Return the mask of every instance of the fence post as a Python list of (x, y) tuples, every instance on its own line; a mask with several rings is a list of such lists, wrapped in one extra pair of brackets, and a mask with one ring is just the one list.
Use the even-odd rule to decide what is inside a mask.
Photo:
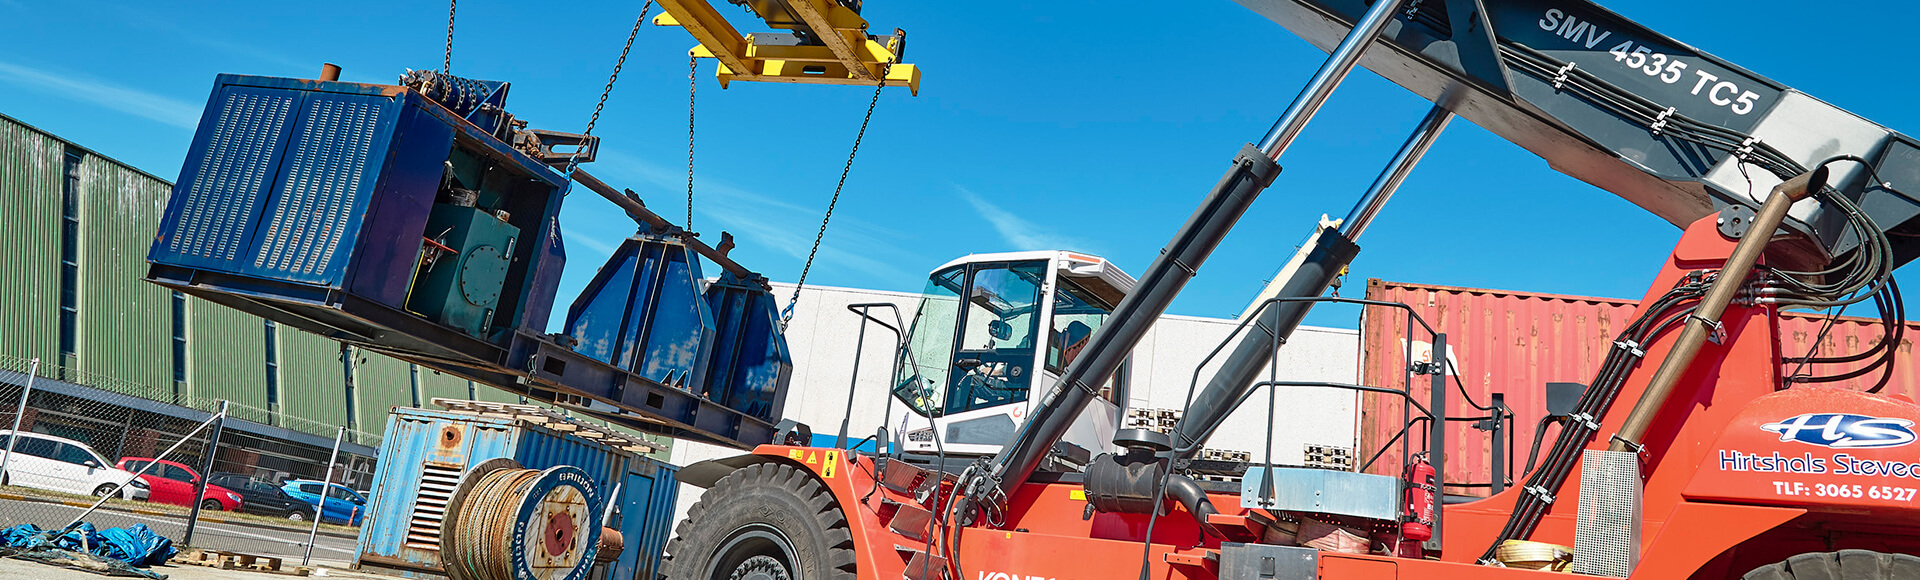
[(32, 358), (30, 362), (30, 368), (17, 406), (15, 410), (15, 415), (4, 452), (0, 452), (0, 480), (4, 480), (17, 437), (12, 434), (17, 433), (20, 427), (40, 362), (40, 358)]
[(211, 476), (218, 444), (223, 430), (224, 419), (228, 411), (228, 401), (222, 400), (219, 407), (219, 412), (210, 430), (205, 456), (198, 478), (194, 485), (195, 490), (194, 499), (191, 503), (188, 522), (180, 545), (191, 547), (193, 537), (201, 511), (201, 505), (206, 499), (206, 488)]
[(324, 516), (324, 506), (331, 489), (331, 478), (333, 474), (333, 469), (346, 430), (346, 426), (339, 426), (335, 441), (327, 465), (326, 473), (322, 481), (321, 491), (315, 515), (303, 556), (301, 566), (308, 566), (317, 536), (317, 530)]

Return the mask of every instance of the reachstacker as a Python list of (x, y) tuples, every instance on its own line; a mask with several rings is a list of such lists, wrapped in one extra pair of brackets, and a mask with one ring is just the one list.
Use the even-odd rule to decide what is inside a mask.
[[(1776, 319), (1782, 308), (1823, 308), (1874, 299), (1890, 322), (1883, 342), (1846, 360), (1876, 360), (1861, 372), (1890, 373), (1905, 350), (1894, 270), (1920, 253), (1919, 199), (1920, 149), (1912, 139), (1667, 38), (1588, 2), (1524, 0), (1375, 1), (1241, 0), (1331, 54), (1270, 132), (1238, 153), (1224, 176), (993, 456), (976, 460), (909, 441), (883, 454), (776, 444), (684, 468), (681, 480), (709, 488), (669, 543), (666, 575), (672, 580), (929, 580), (1534, 578), (1563, 571), (1630, 578), (1920, 578), (1915, 431), (1920, 406), (1898, 397), (1830, 388), (1790, 370), (1814, 354), (1782, 352)], [(1195, 454), (1229, 413), (1265, 390), (1314, 386), (1408, 395), (1407, 385), (1325, 385), (1273, 375), (1273, 354), (1325, 290), (1358, 251), (1356, 240), (1448, 121), (1457, 114), (1540, 155), (1556, 169), (1624, 197), (1686, 230), (1546, 457), (1522, 484), (1476, 502), (1437, 497), (1446, 450), (1447, 369), (1416, 363), (1408, 371), (1433, 384), (1404, 429), (1426, 431), (1423, 449), (1402, 436), (1406, 478), (1265, 464), (1246, 466), (1239, 485), (1195, 481)], [(1242, 334), (1169, 433), (1123, 428), (1080, 470), (1059, 470), (1133, 348), (1255, 198), (1280, 176), (1279, 159), (1331, 92), (1356, 64), (1365, 66), (1437, 104), (1345, 219), (1323, 224), (1242, 318)], [(944, 317), (962, 286), (943, 286), (937, 274), (912, 330), (895, 389), (914, 401), (965, 401), (987, 360), (962, 348), (923, 349), (1006, 324), (971, 306), (960, 330)], [(935, 418), (921, 425), (952, 437), (964, 432)]]
[[(865, 322), (904, 331), (888, 390), (894, 404), (871, 452), (846, 444), (814, 448), (808, 427), (778, 420), (789, 369), (778, 317), (763, 279), (662, 218), (628, 195), (574, 169), (592, 138), (525, 130), (503, 112), (504, 85), (414, 74), (403, 87), (222, 76), (152, 251), (152, 281), (345, 341), (653, 432), (753, 450), (681, 469), (680, 480), (708, 489), (666, 548), (669, 580), (928, 580), (1530, 578), (1561, 571), (1630, 578), (1920, 578), (1915, 403), (1870, 392), (1831, 389), (1791, 369), (1832, 359), (1781, 350), (1778, 312), (1875, 300), (1891, 323), (1864, 372), (1892, 372), (1904, 314), (1891, 272), (1920, 254), (1920, 198), (1920, 143), (1579, 0), (1240, 0), (1328, 52), (1330, 57), (1263, 138), (1241, 148), (1225, 174), (1137, 281), (1097, 257), (1061, 252), (971, 256), (936, 270), (911, 325), (856, 304)], [(1686, 230), (1551, 449), (1522, 484), (1473, 502), (1443, 496), (1449, 372), (1439, 363), (1410, 364), (1402, 385), (1340, 385), (1289, 380), (1273, 371), (1274, 352), (1327, 289), (1358, 252), (1357, 240), (1454, 115), (1523, 146), (1561, 171), (1625, 198)], [(1280, 178), (1279, 159), (1353, 66), (1365, 66), (1436, 104), (1345, 219), (1324, 221), (1246, 312), (1210, 376), (1198, 373), (1182, 421), (1168, 433), (1116, 427), (1132, 349), (1260, 193)], [(1239, 484), (1197, 480), (1199, 450), (1231, 411), (1281, 388), (1342, 388), (1406, 397), (1411, 411), (1398, 444), (1405, 477), (1265, 464), (1235, 466)], [(816, 0), (737, 1), (793, 35), (718, 36), (679, 0), (666, 5), (730, 71), (825, 75), (847, 84), (893, 84), (903, 35), (869, 36), (848, 24), (859, 4)], [(564, 332), (544, 331), (561, 259), (555, 217), (568, 177), (613, 201), (643, 224), (572, 305)], [(805, 55), (786, 65), (727, 61), (727, 56)], [(715, 282), (702, 283), (699, 256), (726, 270)], [(1412, 400), (1412, 381), (1432, 381), (1427, 401)]]

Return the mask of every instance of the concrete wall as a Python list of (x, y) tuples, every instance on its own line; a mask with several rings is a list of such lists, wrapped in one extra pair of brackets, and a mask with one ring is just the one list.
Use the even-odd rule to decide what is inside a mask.
[[(847, 411), (861, 317), (846, 309), (852, 303), (884, 303), (897, 305), (902, 323), (910, 325), (918, 294), (844, 288), (809, 286), (803, 293), (786, 336), (796, 365), (783, 416), (809, 424), (817, 436), (834, 436), (846, 418), (850, 441), (872, 435), (885, 418), (887, 383), (891, 377), (894, 335), (877, 325), (869, 325), (859, 362), (859, 382), (854, 390), (851, 415)], [(1185, 316), (1165, 316), (1134, 351), (1130, 407), (1182, 409), (1195, 366), (1234, 329), (1235, 321)], [(1356, 443), (1356, 395), (1350, 391), (1326, 389), (1295, 389), (1278, 392), (1273, 434), (1273, 454), (1278, 463), (1299, 464), (1305, 444), (1317, 444), (1353, 448)], [(1359, 340), (1357, 330), (1301, 327), (1281, 352), (1278, 370), (1283, 379), (1353, 383), (1358, 381)], [(1206, 447), (1250, 452), (1257, 461), (1264, 458), (1268, 400), (1263, 391), (1230, 417)], [(679, 465), (742, 453), (734, 449), (676, 440), (670, 462)], [(703, 490), (682, 484), (676, 520), (682, 518)], [(774, 284), (782, 303), (791, 295), (792, 285)], [(877, 307), (873, 316), (892, 322), (892, 312)], [(1209, 367), (1200, 378), (1212, 376)]]

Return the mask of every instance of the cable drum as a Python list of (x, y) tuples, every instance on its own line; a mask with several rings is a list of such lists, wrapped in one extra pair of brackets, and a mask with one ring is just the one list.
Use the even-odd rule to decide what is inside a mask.
[(602, 501), (592, 480), (579, 467), (559, 466), (543, 470), (526, 469), (509, 459), (494, 459), (477, 465), (466, 474), (448, 504), (442, 527), (441, 551), (442, 569), (454, 580), (582, 580), (593, 563), (602, 529), (594, 515), (601, 512)]

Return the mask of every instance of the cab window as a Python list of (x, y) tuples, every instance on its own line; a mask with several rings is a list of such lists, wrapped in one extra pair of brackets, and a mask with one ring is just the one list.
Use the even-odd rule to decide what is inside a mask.
[(318, 494), (320, 491), (320, 486), (317, 484), (302, 484), (297, 487), (302, 493)]
[[(1091, 341), (1092, 336), (1104, 323), (1113, 308), (1093, 294), (1063, 277), (1060, 282), (1060, 290), (1055, 293), (1054, 304), (1045, 363), (1048, 371), (1060, 376), (1075, 361)], [(1127, 373), (1124, 362), (1122, 368), (1099, 389), (1099, 397), (1117, 403), (1122, 389), (1117, 387)]]
[(924, 292), (911, 329), (907, 356), (895, 381), (894, 395), (920, 414), (938, 416), (940, 411), (933, 402), (941, 400), (948, 378), (955, 337), (955, 327), (960, 315), (960, 294), (964, 289), (965, 267), (961, 266), (932, 275)]

